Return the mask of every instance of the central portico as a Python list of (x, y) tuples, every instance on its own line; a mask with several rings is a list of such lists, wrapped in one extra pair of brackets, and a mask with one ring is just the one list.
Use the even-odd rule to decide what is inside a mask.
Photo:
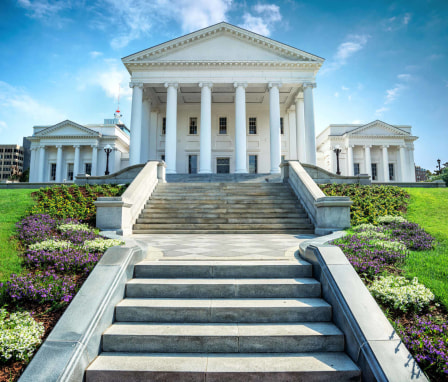
[(306, 163), (316, 164), (316, 152), (313, 99), (315, 76), (324, 59), (226, 23), (221, 23), (123, 58), (123, 62), (131, 75), (132, 99), (130, 165), (146, 162), (151, 159), (164, 159), (167, 165), (167, 173), (246, 173), (250, 172), (267, 173), (279, 173), (282, 158), (299, 160)]

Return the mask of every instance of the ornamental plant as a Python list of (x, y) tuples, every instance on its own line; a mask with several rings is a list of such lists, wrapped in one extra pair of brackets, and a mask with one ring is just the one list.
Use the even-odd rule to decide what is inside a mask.
[(377, 277), (368, 288), (373, 296), (386, 305), (405, 312), (409, 310), (419, 311), (430, 304), (430, 302), (434, 300), (434, 294), (422, 284), (419, 283), (417, 278), (413, 278), (412, 281), (402, 277), (391, 275)]
[(53, 251), (66, 249), (70, 248), (71, 244), (69, 241), (63, 240), (59, 240), (49, 239), (33, 244), (32, 243), (29, 247), (30, 250), (42, 250)]
[(23, 244), (27, 245), (43, 241), (51, 237), (52, 237), (52, 233), (55, 229), (58, 222), (47, 214), (34, 214), (26, 217), (16, 224), (18, 234), (18, 238)]
[(98, 252), (102, 253), (106, 251), (107, 249), (111, 247), (125, 244), (125, 242), (121, 240), (115, 239), (110, 239), (98, 238), (94, 240), (88, 240), (84, 242), (83, 248), (88, 251), (91, 252)]
[(9, 314), (5, 309), (0, 309), (0, 361), (6, 362), (11, 359), (18, 361), (28, 361), (32, 356), (36, 348), (42, 341), (42, 337), (44, 333), (44, 328), (43, 324), (39, 323), (34, 320), (29, 312), (18, 312)]
[(57, 226), (58, 230), (62, 232), (73, 232), (82, 231), (87, 232), (91, 232), (95, 231), (87, 224), (83, 223), (72, 222), (74, 223), (69, 223), (61, 224)]
[(430, 314), (421, 315), (415, 314), (410, 322), (407, 320), (403, 322), (400, 319), (395, 321), (397, 331), (408, 349), (413, 353), (416, 360), (428, 371), (432, 371), (448, 375), (448, 326), (446, 322)]

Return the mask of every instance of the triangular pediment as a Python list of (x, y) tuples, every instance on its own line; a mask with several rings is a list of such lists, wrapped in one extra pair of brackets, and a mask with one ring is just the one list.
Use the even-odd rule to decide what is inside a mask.
[(399, 135), (404, 136), (409, 136), (410, 134), (394, 126), (379, 120), (377, 120), (362, 126), (358, 127), (351, 131), (347, 132), (347, 135), (356, 136), (395, 136)]
[(129, 68), (135, 65), (147, 63), (164, 62), (170, 63), (176, 62), (276, 62), (305, 63), (314, 64), (320, 67), (324, 59), (306, 52), (230, 24), (222, 22), (145, 50), (123, 58), (123, 63)]
[(89, 136), (96, 137), (100, 136), (100, 133), (81, 125), (76, 123), (69, 120), (66, 120), (54, 125), (46, 128), (35, 134), (35, 136), (45, 137), (58, 136)]

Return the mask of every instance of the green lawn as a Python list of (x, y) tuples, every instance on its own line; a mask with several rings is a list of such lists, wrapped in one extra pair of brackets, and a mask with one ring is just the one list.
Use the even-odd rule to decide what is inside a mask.
[(405, 190), (411, 195), (406, 218), (410, 221), (417, 223), (429, 233), (436, 238), (438, 243), (436, 249), (432, 251), (413, 252), (408, 256), (404, 268), (407, 277), (416, 277), (429, 288), (431, 289), (436, 296), (440, 298), (441, 302), (448, 308), (448, 188), (435, 189), (409, 188)]
[(34, 202), (30, 194), (36, 190), (22, 190), (24, 189), (6, 190), (1, 189), (0, 192), (0, 283), (9, 279), (10, 273), (21, 273), (21, 261), (17, 254), (17, 242), (10, 237), (15, 233), (15, 225), (25, 213), (28, 208), (32, 206)]

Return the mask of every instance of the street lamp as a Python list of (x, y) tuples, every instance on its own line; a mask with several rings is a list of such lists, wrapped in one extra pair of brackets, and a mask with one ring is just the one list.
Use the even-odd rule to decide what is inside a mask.
[(438, 167), (438, 173), (441, 174), (441, 160), (439, 159), (437, 159)]
[(104, 150), (106, 154), (106, 168), (105, 175), (109, 175), (109, 156), (112, 151), (112, 147), (109, 144), (104, 147)]
[(339, 145), (335, 145), (333, 151), (335, 152), (337, 161), (337, 170), (336, 174), (339, 175), (341, 175), (339, 163), (339, 155), (341, 151), (341, 149)]

